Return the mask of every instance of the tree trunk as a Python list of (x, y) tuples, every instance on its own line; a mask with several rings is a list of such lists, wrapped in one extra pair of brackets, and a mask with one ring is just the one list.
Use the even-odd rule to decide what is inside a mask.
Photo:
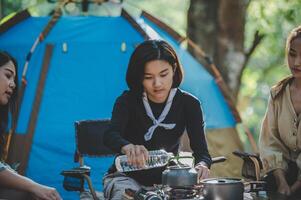
[[(188, 13), (188, 37), (198, 44), (209, 56), (213, 58), (213, 61), (218, 68), (231, 91), (234, 98), (236, 101), (241, 82), (241, 77), (250, 53), (245, 53), (244, 44), (245, 22), (246, 11), (249, 1), (245, 0), (191, 0), (190, 7)], [(191, 48), (191, 50), (194, 55), (195, 53)]]

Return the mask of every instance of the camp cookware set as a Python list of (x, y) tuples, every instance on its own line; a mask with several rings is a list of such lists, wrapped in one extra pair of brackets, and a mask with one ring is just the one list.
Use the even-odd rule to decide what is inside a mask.
[(241, 179), (235, 178), (215, 178), (205, 179), (198, 183), (197, 176), (197, 172), (194, 167), (189, 166), (184, 164), (180, 162), (181, 159), (188, 158), (192, 159), (194, 164), (194, 158), (185, 156), (186, 157), (175, 157), (170, 159), (170, 163), (176, 161), (175, 165), (167, 165), (166, 170), (162, 174), (162, 184), (171, 188), (194, 188), (197, 186), (203, 199), (217, 200), (242, 200), (245, 192), (250, 192), (245, 190), (247, 185), (251, 185), (254, 191), (258, 190), (262, 190), (262, 186), (263, 182), (257, 181), (249, 182), (245, 182)]

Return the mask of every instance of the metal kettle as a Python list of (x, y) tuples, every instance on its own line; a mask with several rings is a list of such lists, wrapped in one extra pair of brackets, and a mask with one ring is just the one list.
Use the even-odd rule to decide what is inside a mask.
[[(178, 160), (186, 158), (185, 159), (189, 158), (193, 159), (193, 165), (191, 166), (194, 166), (194, 157), (190, 156), (178, 156), (170, 158), (168, 164), (166, 168), (162, 173), (162, 183), (163, 185), (167, 185), (173, 188), (182, 187), (189, 187), (193, 186), (197, 184), (197, 176), (198, 176), (197, 172), (194, 167), (192, 167), (186, 164), (182, 163)], [(174, 159), (176, 161), (174, 165), (169, 166), (171, 164)]]

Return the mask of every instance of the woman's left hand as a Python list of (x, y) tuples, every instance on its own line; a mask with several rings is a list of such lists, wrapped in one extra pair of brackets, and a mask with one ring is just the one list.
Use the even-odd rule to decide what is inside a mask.
[(210, 171), (206, 164), (202, 162), (201, 162), (196, 165), (195, 166), (196, 171), (197, 169), (198, 177), (198, 181), (203, 180), (201, 179), (205, 179), (209, 177)]
[(300, 190), (301, 188), (301, 180), (297, 180), (290, 188), (292, 193), (296, 193), (295, 192)]
[(33, 198), (39, 200), (62, 200), (62, 199), (58, 192), (57, 192), (55, 188), (50, 187), (43, 185), (35, 183), (34, 183), (30, 190), (33, 194)]

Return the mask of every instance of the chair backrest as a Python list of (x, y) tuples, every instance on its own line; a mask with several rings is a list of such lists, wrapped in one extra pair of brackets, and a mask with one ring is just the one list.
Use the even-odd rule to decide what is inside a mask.
[(96, 157), (114, 155), (115, 153), (105, 146), (103, 142), (103, 136), (105, 132), (109, 127), (110, 123), (110, 119), (106, 119), (104, 120), (87, 120), (77, 121), (75, 122), (76, 144), (75, 161), (77, 162), (79, 161), (79, 157), (87, 156), (92, 157)]
[(244, 162), (243, 161), (242, 171), (242, 175), (244, 178), (254, 180), (259, 181), (261, 177), (260, 176), (260, 172), (263, 168), (263, 167), (262, 163), (258, 154), (252, 153), (242, 152), (238, 150), (236, 150), (232, 153), (235, 155), (241, 158)]

